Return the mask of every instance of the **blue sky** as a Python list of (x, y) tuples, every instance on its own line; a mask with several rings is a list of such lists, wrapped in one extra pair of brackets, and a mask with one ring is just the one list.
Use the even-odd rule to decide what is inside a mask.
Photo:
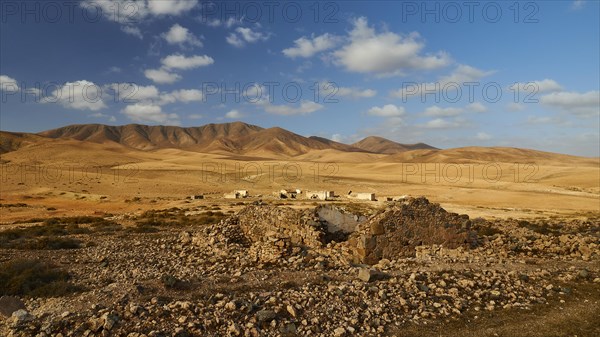
[(134, 123), (190, 126), (239, 120), (264, 127), (279, 126), (306, 136), (316, 135), (351, 143), (373, 134), (404, 143), (424, 142), (443, 148), (466, 146), (510, 146), (589, 156), (600, 156), (599, 142), (600, 116), (600, 6), (598, 1), (481, 2), (359, 1), (319, 2), (215, 2), (184, 0), (88, 0), (63, 2), (3, 1), (1, 11), (0, 86), (0, 126), (1, 130), (36, 132), (70, 124), (97, 123), (116, 125)]

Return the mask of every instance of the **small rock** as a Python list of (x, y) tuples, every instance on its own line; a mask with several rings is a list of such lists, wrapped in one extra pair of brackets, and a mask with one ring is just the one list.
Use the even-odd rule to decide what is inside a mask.
[(298, 312), (292, 305), (288, 305), (286, 309), (287, 309), (288, 313), (294, 318), (296, 318), (298, 314)]
[(2, 296), (0, 299), (0, 316), (9, 317), (16, 311), (21, 309), (26, 310), (24, 303), (18, 298), (13, 296)]
[(140, 310), (141, 312), (141, 307), (139, 305), (131, 304), (129, 308), (130, 313), (134, 315), (138, 313)]
[(589, 272), (587, 270), (583, 269), (578, 272), (577, 277), (581, 279), (585, 279), (589, 278)]
[(369, 268), (360, 268), (358, 274), (358, 279), (359, 279), (365, 282), (370, 282), (379, 279), (383, 278), (384, 274), (379, 271), (375, 269)]
[(238, 324), (234, 323), (232, 323), (228, 328), (228, 332), (235, 336), (239, 336), (241, 334), (241, 330)]
[(231, 301), (229, 302), (225, 305), (225, 309), (232, 311), (236, 310), (237, 306), (236, 306), (235, 302)]
[(169, 274), (165, 274), (161, 276), (161, 281), (166, 288), (171, 288), (175, 286), (177, 284), (178, 280), (173, 276)]
[(11, 318), (13, 324), (15, 325), (19, 325), (30, 321), (34, 318), (30, 313), (23, 309), (19, 309), (19, 310), (13, 312)]
[(373, 222), (370, 227), (372, 236), (373, 235), (380, 235), (385, 233), (385, 230), (383, 224), (379, 222)]
[(280, 327), (280, 333), (284, 336), (295, 336), (297, 333), (297, 329), (295, 324), (293, 323), (289, 323)]
[(269, 322), (275, 319), (277, 315), (274, 311), (270, 310), (261, 310), (256, 313), (256, 318), (259, 323)]
[(101, 318), (103, 321), (103, 328), (108, 331), (112, 329), (117, 322), (119, 317), (114, 314), (109, 313), (105, 313)]
[(342, 327), (339, 327), (334, 330), (334, 336), (338, 337), (343, 336), (346, 334), (346, 330)]
[(190, 232), (184, 231), (185, 232), (181, 232), (179, 236), (179, 240), (182, 244), (186, 244), (192, 241), (192, 236)]

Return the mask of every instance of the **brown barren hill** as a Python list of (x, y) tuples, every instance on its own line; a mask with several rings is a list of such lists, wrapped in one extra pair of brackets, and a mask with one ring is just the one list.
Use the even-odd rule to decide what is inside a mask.
[(440, 150), (420, 150), (408, 151), (388, 156), (380, 160), (383, 162), (391, 162), (454, 163), (464, 163), (473, 162), (488, 163), (492, 162), (503, 163), (526, 163), (547, 164), (560, 166), (573, 164), (588, 165), (599, 165), (599, 158), (589, 158), (541, 151), (529, 149), (502, 147), (465, 147), (461, 148), (456, 148)]
[(45, 140), (45, 138), (32, 134), (24, 133), (10, 132), (0, 131), (0, 154), (2, 154), (18, 150), (18, 149), (32, 145)]
[(371, 136), (353, 144), (352, 146), (363, 150), (375, 153), (386, 154), (394, 154), (414, 150), (434, 150), (438, 148), (423, 143), (411, 144), (403, 144), (392, 141), (385, 138), (375, 136)]
[(190, 149), (201, 150), (211, 146), (215, 140), (227, 138), (238, 138), (253, 134), (264, 129), (260, 127), (239, 122), (221, 124), (210, 124), (198, 127), (154, 126), (132, 124), (121, 126), (111, 126), (96, 124), (73, 125), (42, 132), (37, 135), (52, 138), (72, 138), (78, 140), (99, 143), (115, 142), (134, 149), (147, 150), (170, 148)]
[(121, 126), (110, 126), (97, 124), (73, 125), (38, 133), (39, 136), (57, 139), (72, 139), (102, 144), (115, 143), (138, 150), (154, 150), (172, 148), (198, 152), (215, 153), (229, 153), (241, 155), (267, 155), (271, 157), (292, 157), (305, 154), (315, 150), (334, 150), (346, 152), (364, 152), (366, 151), (348, 145), (317, 137), (305, 137), (278, 127), (266, 129), (257, 126), (239, 122), (219, 124), (210, 124), (198, 127), (152, 126), (133, 124)]
[(368, 150), (357, 147), (353, 145), (349, 145), (341, 143), (321, 137), (313, 136), (310, 137), (310, 139), (326, 144), (329, 148), (341, 151), (350, 152), (373, 152)]

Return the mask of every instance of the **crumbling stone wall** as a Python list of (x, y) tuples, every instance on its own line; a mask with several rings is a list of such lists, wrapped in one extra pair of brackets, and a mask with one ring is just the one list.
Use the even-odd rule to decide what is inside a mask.
[(202, 233), (194, 236), (194, 243), (198, 245), (220, 246), (226, 247), (232, 244), (248, 247), (248, 254), (258, 262), (272, 262), (298, 252), (306, 247), (315, 249), (323, 246), (327, 232), (327, 226), (321, 222), (315, 210), (297, 210), (287, 207), (280, 207), (264, 205), (251, 205), (219, 223), (204, 229)]
[(246, 237), (253, 242), (259, 241), (281, 239), (289, 240), (292, 244), (297, 245), (313, 247), (320, 247), (323, 243), (326, 230), (322, 225), (318, 217), (313, 210), (297, 210), (287, 207), (265, 206), (249, 206), (237, 213), (234, 217)]
[[(213, 247), (234, 244), (245, 246), (251, 256), (255, 256), (257, 261), (264, 262), (274, 261), (307, 248), (317, 250), (326, 248), (328, 242), (334, 239), (348, 240), (335, 248), (352, 262), (374, 264), (383, 258), (393, 259), (415, 256), (415, 246), (438, 244), (451, 249), (476, 244), (476, 235), (471, 231), (468, 216), (447, 212), (437, 204), (431, 204), (426, 198), (417, 198), (397, 203), (365, 219), (360, 216), (353, 217), (347, 212), (342, 212), (334, 208), (317, 207), (313, 209), (298, 210), (287, 207), (280, 207), (265, 205), (255, 205), (249, 206), (219, 223), (204, 229), (202, 234), (194, 236), (193, 241), (197, 244), (207, 244)], [(340, 224), (335, 225), (336, 220), (341, 220)]]
[(336, 206), (330, 205), (322, 205), (316, 208), (316, 212), (321, 221), (325, 222), (327, 226), (328, 232), (333, 233), (340, 231), (344, 233), (351, 233), (355, 232), (361, 222), (366, 221), (366, 217), (343, 211), (343, 210)]
[(376, 264), (381, 258), (394, 259), (415, 256), (415, 246), (438, 244), (448, 248), (466, 247), (476, 244), (476, 234), (470, 230), (470, 222), (468, 216), (447, 212), (437, 204), (433, 204), (424, 198), (417, 198), (398, 203), (375, 215), (365, 222), (359, 225), (358, 231), (352, 234), (347, 243), (351, 251), (353, 262), (358, 263)]

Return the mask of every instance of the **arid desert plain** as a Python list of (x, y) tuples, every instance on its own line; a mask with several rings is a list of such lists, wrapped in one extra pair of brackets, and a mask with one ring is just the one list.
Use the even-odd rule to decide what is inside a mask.
[(0, 331), (5, 336), (354, 336), (517, 336), (594, 336), (600, 332), (597, 314), (600, 310), (600, 160), (523, 149), (474, 147), (439, 150), (424, 144), (404, 145), (373, 136), (351, 146), (316, 137), (307, 138), (279, 128), (266, 129), (237, 122), (192, 128), (169, 127), (77, 125), (35, 134), (1, 132), (2, 168), (0, 243), (2, 293), (12, 296), (3, 297), (3, 315), (14, 308), (25, 309), (1, 322)]

